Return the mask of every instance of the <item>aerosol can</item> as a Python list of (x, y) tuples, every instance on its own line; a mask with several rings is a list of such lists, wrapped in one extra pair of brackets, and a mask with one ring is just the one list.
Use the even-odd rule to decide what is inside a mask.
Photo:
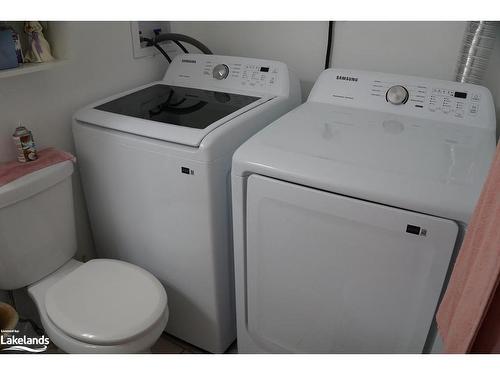
[(23, 163), (36, 160), (38, 159), (37, 153), (32, 133), (25, 127), (20, 124), (15, 130), (13, 135), (13, 139), (17, 149), (17, 157), (18, 161)]

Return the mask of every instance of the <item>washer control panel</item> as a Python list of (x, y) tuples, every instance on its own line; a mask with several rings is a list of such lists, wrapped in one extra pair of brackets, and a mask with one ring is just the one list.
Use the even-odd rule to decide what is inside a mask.
[(267, 60), (227, 56), (196, 54), (177, 55), (170, 65), (163, 80), (175, 85), (186, 85), (219, 91), (237, 92), (251, 92), (255, 94), (270, 95), (288, 95), (289, 87), (289, 75), (287, 66), (280, 62)]
[(408, 76), (395, 75), (360, 71), (351, 71), (336, 69), (330, 69), (322, 73), (312, 90), (308, 100), (330, 103), (425, 118), (441, 121), (472, 124), (477, 124), (482, 127), (491, 127), (495, 122), (495, 113), (491, 93), (485, 87), (469, 84)]
[(211, 75), (218, 80), (225, 79), (230, 79), (243, 87), (258, 88), (275, 85), (278, 80), (278, 67), (271, 62), (261, 64), (238, 62), (223, 64), (217, 64), (216, 61), (208, 60), (205, 64), (203, 72), (207, 76)]

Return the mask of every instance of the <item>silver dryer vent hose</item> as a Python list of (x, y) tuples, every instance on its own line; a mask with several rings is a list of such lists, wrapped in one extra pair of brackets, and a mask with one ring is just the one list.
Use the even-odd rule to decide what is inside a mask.
[(467, 23), (467, 25), (459, 58), (457, 68), (456, 81), (466, 83), (481, 84), (490, 58), (495, 44), (496, 32), (497, 27), (496, 22), (484, 21), (473, 21)]

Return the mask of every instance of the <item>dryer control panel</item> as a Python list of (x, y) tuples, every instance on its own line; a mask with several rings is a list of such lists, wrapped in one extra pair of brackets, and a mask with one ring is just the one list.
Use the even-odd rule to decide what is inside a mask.
[[(395, 105), (406, 104), (418, 109), (426, 109), (431, 112), (436, 112), (463, 119), (466, 115), (477, 116), (479, 111), (481, 94), (479, 93), (480, 89), (460, 88), (459, 90), (442, 85), (406, 84), (406, 86), (400, 85), (393, 85), (393, 82), (385, 82), (377, 79), (372, 82), (370, 94), (375, 97), (384, 97), (387, 102)], [(392, 99), (399, 93), (393, 94), (396, 89), (400, 89), (402, 93), (398, 96), (405, 98), (399, 102)]]
[(487, 88), (470, 84), (408, 76), (360, 71), (330, 69), (323, 72), (313, 88), (308, 100), (359, 108), (412, 116), (446, 122), (452, 122), (487, 128), (495, 128), (495, 117), (494, 106), (491, 94)]
[(170, 83), (183, 86), (187, 85), (212, 90), (220, 90), (239, 93), (244, 92), (259, 93), (263, 95), (288, 95), (289, 85), (289, 77), (288, 70), (285, 64), (276, 61), (237, 57), (199, 54), (178, 55), (173, 61), (166, 72), (164, 79)]

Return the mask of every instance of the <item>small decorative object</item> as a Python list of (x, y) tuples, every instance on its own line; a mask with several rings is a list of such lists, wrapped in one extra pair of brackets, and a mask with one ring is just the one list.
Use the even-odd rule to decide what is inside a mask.
[(24, 57), (21, 45), (20, 36), (17, 32), (13, 31), (12, 36), (14, 41), (16, 52), (18, 63), (22, 64), (24, 61)]
[(20, 124), (15, 131), (13, 135), (13, 139), (16, 146), (18, 155), (17, 157), (18, 161), (23, 163), (36, 160), (38, 159), (37, 153), (33, 137), (31, 132), (25, 127)]
[(16, 50), (15, 43), (13, 39), (13, 35), (11, 29), (0, 29), (0, 69), (9, 69), (18, 67), (18, 59), (16, 54)]
[(55, 60), (51, 54), (50, 46), (48, 42), (45, 38), (42, 32), (43, 28), (40, 22), (35, 21), (25, 22), (24, 29), (28, 37), (28, 48), (27, 52), (25, 56), (25, 61), (33, 63), (38, 62), (45, 62)]
[(4, 339), (11, 336), (11, 332), (15, 329), (19, 319), (18, 313), (16, 311), (12, 306), (4, 302), (0, 302), (0, 338), (3, 338), (0, 341), (0, 347), (4, 346), (3, 345)]

